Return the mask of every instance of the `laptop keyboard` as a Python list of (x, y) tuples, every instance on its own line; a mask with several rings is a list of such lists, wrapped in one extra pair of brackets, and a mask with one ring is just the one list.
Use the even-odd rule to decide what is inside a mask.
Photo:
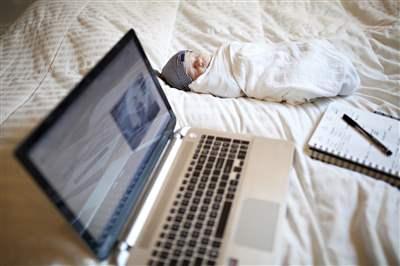
[(215, 265), (218, 257), (225, 229), (237, 187), (240, 178), (245, 157), (247, 153), (249, 142), (242, 140), (202, 135), (200, 140), (175, 199), (164, 224), (158, 240), (152, 252), (148, 265)]

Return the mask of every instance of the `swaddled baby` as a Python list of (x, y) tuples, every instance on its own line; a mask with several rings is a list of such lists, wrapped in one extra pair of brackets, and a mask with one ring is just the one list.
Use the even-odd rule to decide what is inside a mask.
[(178, 89), (202, 93), (208, 93), (222, 97), (236, 97), (245, 96), (263, 100), (296, 104), (307, 102), (320, 97), (331, 97), (339, 95), (349, 95), (359, 88), (360, 80), (356, 70), (351, 61), (342, 54), (327, 41), (320, 40), (305, 42), (261, 43), (244, 43), (234, 42), (222, 46), (211, 56), (200, 54), (187, 50), (179, 52), (172, 57), (163, 68), (160, 76), (167, 84)]

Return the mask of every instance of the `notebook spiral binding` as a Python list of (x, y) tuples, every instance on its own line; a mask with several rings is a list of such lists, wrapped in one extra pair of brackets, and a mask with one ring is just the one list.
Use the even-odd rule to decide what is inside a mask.
[(320, 145), (318, 148), (314, 146), (310, 146), (311, 154), (311, 158), (315, 159), (344, 168), (346, 168), (372, 177), (379, 180), (385, 181), (392, 185), (396, 187), (400, 190), (400, 180), (393, 171), (389, 171), (390, 174), (386, 174), (381, 171), (386, 171), (383, 166), (380, 170), (378, 165), (368, 164), (363, 164), (366, 163), (357, 159), (359, 158), (354, 158), (351, 156), (347, 156), (340, 154), (335, 154), (328, 149), (324, 149)]

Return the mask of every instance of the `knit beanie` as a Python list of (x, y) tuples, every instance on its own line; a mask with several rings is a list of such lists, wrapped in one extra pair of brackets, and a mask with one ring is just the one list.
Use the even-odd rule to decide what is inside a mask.
[(193, 80), (186, 74), (184, 62), (185, 60), (185, 55), (188, 50), (182, 50), (172, 56), (163, 68), (161, 72), (161, 78), (170, 86), (182, 90), (188, 91), (190, 90), (188, 86)]

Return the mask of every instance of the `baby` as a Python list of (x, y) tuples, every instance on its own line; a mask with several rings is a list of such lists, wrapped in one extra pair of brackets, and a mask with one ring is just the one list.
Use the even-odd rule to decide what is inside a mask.
[(263, 100), (296, 104), (307, 102), (320, 97), (331, 97), (339, 95), (349, 95), (359, 88), (360, 79), (355, 68), (349, 59), (342, 54), (326, 40), (314, 40), (306, 42), (258, 43), (245, 43), (235, 42), (224, 45), (211, 55), (199, 54), (189, 50), (181, 51), (172, 56), (163, 68), (160, 77), (169, 85), (178, 89), (202, 93), (208, 93), (221, 97), (236, 97), (245, 96)]

